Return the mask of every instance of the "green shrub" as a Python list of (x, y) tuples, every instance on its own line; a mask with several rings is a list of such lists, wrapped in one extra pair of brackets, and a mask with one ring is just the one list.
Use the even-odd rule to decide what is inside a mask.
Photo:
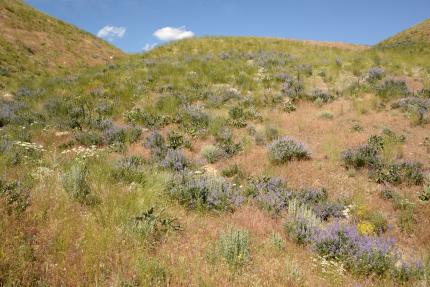
[(334, 116), (332, 112), (328, 111), (323, 111), (319, 113), (318, 116), (319, 118), (326, 119), (333, 119)]
[(19, 182), (15, 182), (11, 183), (4, 181), (0, 179), (0, 198), (5, 198), (7, 206), (8, 213), (21, 213), (26, 210), (30, 203), (30, 195), (27, 189)]
[(173, 231), (177, 231), (181, 229), (180, 225), (177, 223), (177, 219), (175, 217), (165, 216), (163, 209), (157, 211), (155, 207), (151, 207), (150, 209), (144, 211), (139, 215), (134, 217), (132, 223), (132, 229), (141, 236), (142, 236), (151, 243), (156, 243), (160, 241), (168, 232)]
[(112, 176), (115, 181), (123, 181), (127, 183), (131, 183), (133, 182), (143, 184), (145, 181), (144, 166), (143, 168), (144, 160), (142, 157), (134, 156), (122, 158), (116, 162), (112, 170)]
[(184, 138), (182, 134), (176, 131), (170, 130), (167, 137), (168, 147), (172, 149), (177, 149), (183, 146), (184, 144)]
[(201, 152), (200, 152), (202, 157), (206, 159), (208, 163), (214, 163), (221, 159), (224, 155), (223, 151), (218, 147), (213, 145), (207, 145), (202, 148)]
[(93, 205), (97, 203), (97, 200), (94, 195), (91, 194), (91, 190), (90, 186), (88, 182), (88, 169), (85, 163), (81, 162), (75, 162), (64, 171), (62, 178), (63, 188), (71, 197), (75, 199), (82, 204), (89, 205)]
[(218, 242), (219, 251), (221, 255), (225, 260), (229, 266), (235, 269), (243, 266), (251, 260), (250, 251), (250, 239), (249, 232), (245, 230), (237, 229), (233, 229), (229, 231), (222, 234), (221, 235)]
[(177, 173), (171, 177), (166, 187), (167, 194), (189, 209), (208, 210), (231, 211), (241, 205), (244, 199), (239, 192), (236, 186), (221, 177), (201, 175), (184, 172), (182, 173)]
[(299, 244), (305, 244), (309, 243), (312, 237), (315, 230), (321, 223), (320, 219), (315, 215), (311, 208), (310, 208), (305, 204), (300, 203), (295, 200), (291, 200), (288, 205), (288, 209), (287, 218), (284, 224), (284, 227), (287, 232), (290, 239)]
[(243, 149), (240, 143), (235, 143), (233, 140), (233, 134), (231, 129), (227, 127), (224, 128), (223, 128), (216, 134), (215, 139), (217, 143), (217, 146), (223, 151), (226, 156), (232, 156), (236, 154)]
[(229, 178), (234, 176), (243, 177), (244, 175), (242, 171), (239, 166), (240, 165), (234, 164), (228, 166), (222, 170), (222, 175)]
[(282, 164), (294, 159), (300, 160), (305, 159), (309, 159), (311, 154), (308, 148), (302, 143), (292, 138), (288, 137), (284, 137), (274, 141), (270, 144), (268, 146), (269, 159), (276, 164)]

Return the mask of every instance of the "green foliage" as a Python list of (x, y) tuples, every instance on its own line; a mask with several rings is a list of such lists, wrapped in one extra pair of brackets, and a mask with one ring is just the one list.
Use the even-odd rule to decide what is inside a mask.
[(305, 159), (309, 159), (311, 154), (307, 147), (302, 143), (297, 141), (294, 139), (287, 137), (283, 137), (272, 142), (268, 147), (268, 151), (270, 160), (276, 164), (282, 164), (294, 159), (301, 160)]
[(30, 203), (30, 195), (28, 190), (24, 187), (22, 183), (18, 182), (12, 182), (12, 183), (4, 181), (0, 179), (0, 199), (4, 198), (6, 202), (8, 213), (21, 213), (26, 210)]
[(177, 149), (183, 146), (184, 144), (184, 138), (182, 134), (176, 131), (173, 130), (169, 131), (167, 138), (168, 146), (168, 147), (172, 149)]
[(224, 153), (219, 147), (212, 145), (207, 145), (203, 147), (201, 151), (201, 156), (206, 159), (208, 163), (214, 163), (221, 159), (223, 157)]
[(250, 236), (248, 231), (239, 229), (231, 229), (231, 230), (222, 234), (221, 235), (218, 242), (218, 246), (220, 254), (231, 268), (236, 269), (241, 268), (251, 260), (250, 249)]
[(88, 182), (88, 168), (85, 162), (78, 161), (71, 164), (71, 166), (67, 167), (62, 177), (63, 188), (71, 197), (75, 199), (82, 204), (88, 205), (90, 206), (96, 204), (98, 201), (96, 197), (91, 193), (91, 188)]
[(156, 207), (152, 207), (133, 218), (132, 227), (133, 231), (144, 237), (148, 241), (153, 244), (159, 242), (168, 232), (181, 230), (181, 226), (177, 222), (176, 218), (164, 215), (164, 209), (157, 211)]
[(140, 157), (136, 156), (129, 157), (125, 157), (118, 160), (115, 164), (112, 170), (112, 176), (115, 181), (122, 181), (127, 183), (131, 183), (133, 182), (137, 183), (144, 184), (145, 180), (144, 165), (144, 159)]

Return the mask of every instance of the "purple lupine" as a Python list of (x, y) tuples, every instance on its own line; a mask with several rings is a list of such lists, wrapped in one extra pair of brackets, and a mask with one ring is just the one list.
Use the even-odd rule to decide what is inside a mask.
[(249, 193), (251, 193), (254, 198), (254, 201), (261, 207), (275, 214), (280, 212), (288, 206), (288, 202), (292, 197), (291, 191), (287, 188), (285, 183), (280, 178), (274, 177), (264, 177), (251, 181), (248, 187)]
[(168, 149), (165, 157), (161, 163), (161, 166), (165, 168), (169, 168), (178, 171), (183, 171), (188, 165), (188, 161), (181, 151), (173, 149)]
[(386, 239), (376, 236), (366, 236), (359, 233), (356, 226), (335, 222), (322, 229), (317, 229), (313, 235), (312, 240), (313, 248), (319, 255), (331, 260), (339, 260), (345, 263), (346, 267), (356, 273), (367, 275), (373, 273), (378, 275), (382, 275), (391, 268), (397, 257), (397, 253), (394, 247), (394, 240), (390, 239)]

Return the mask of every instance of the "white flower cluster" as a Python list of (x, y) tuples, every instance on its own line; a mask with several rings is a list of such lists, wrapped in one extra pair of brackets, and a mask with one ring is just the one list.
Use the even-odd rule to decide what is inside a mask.
[(255, 75), (254, 80), (257, 81), (270, 80), (270, 76), (267, 75), (264, 68), (262, 67), (261, 66), (258, 70), (257, 74)]
[(43, 180), (50, 176), (54, 175), (55, 171), (47, 167), (39, 166), (32, 172), (31, 176), (36, 179), (41, 180)]
[(38, 144), (29, 142), (15, 141), (14, 144), (19, 147), (24, 148), (24, 149), (29, 151), (44, 152), (46, 151), (43, 146)]
[(349, 205), (347, 206), (346, 206), (344, 210), (342, 212), (343, 216), (348, 220), (350, 219), (351, 215), (351, 211), (354, 207), (354, 205)]
[(326, 258), (317, 255), (317, 256), (312, 259), (314, 263), (314, 267), (318, 267), (317, 266), (321, 268), (322, 273), (329, 275), (339, 276), (343, 276), (344, 275), (346, 271), (344, 265), (340, 262), (339, 262), (332, 260), (327, 260)]
[(77, 159), (78, 158), (85, 159), (95, 157), (99, 157), (99, 153), (105, 150), (104, 148), (97, 148), (97, 146), (93, 145), (89, 147), (85, 147), (81, 146), (70, 149), (65, 150), (60, 153), (63, 154), (75, 154)]

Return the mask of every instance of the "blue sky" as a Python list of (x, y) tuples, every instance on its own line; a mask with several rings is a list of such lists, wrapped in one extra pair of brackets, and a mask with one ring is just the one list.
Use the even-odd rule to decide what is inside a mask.
[(194, 36), (217, 35), (258, 36), (283, 37), (287, 38), (346, 42), (364, 44), (374, 44), (398, 32), (430, 17), (430, 0), (283, 0), (114, 0), (27, 0), (28, 3), (42, 11), (102, 37), (127, 52), (139, 52), (156, 44), (161, 44), (171, 40)]

